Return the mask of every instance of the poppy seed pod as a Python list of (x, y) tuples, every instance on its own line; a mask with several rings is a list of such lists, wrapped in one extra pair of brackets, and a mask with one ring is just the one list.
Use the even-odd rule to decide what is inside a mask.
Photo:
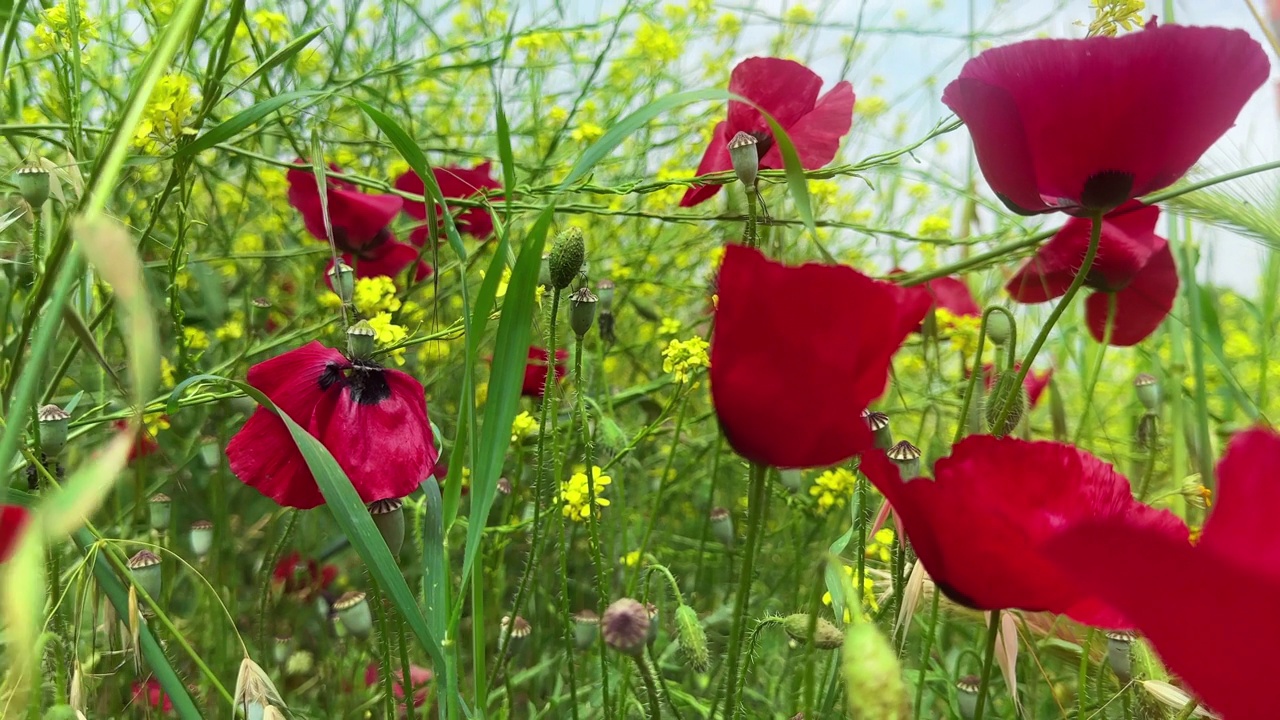
[(552, 287), (563, 290), (569, 286), (581, 270), (585, 261), (585, 244), (582, 230), (576, 227), (571, 227), (558, 234), (554, 241), (549, 256), (549, 274)]
[(980, 688), (980, 682), (978, 677), (970, 675), (961, 678), (956, 684), (956, 695), (961, 717), (967, 720), (972, 720), (976, 712), (977, 695)]
[(368, 509), (372, 518), (377, 526), (393, 557), (398, 556), (403, 545), (405, 534), (405, 524), (402, 499), (394, 498), (388, 498), (369, 504)]
[(676, 609), (675, 616), (676, 634), (682, 654), (691, 668), (698, 672), (705, 672), (709, 665), (709, 652), (706, 634), (699, 621), (696, 611), (688, 605), (682, 603)]
[[(813, 645), (820, 649), (833, 649), (838, 648), (842, 645), (844, 638), (841, 632), (834, 624), (822, 617), (818, 617), (814, 628)], [(812, 616), (802, 613), (795, 613), (782, 619), (783, 628), (792, 639), (799, 643), (806, 643), (809, 639), (809, 627)]]
[(137, 586), (144, 590), (149, 597), (158, 601), (162, 585), (161, 561), (159, 557), (147, 550), (142, 550), (128, 560), (127, 565)]
[(284, 664), (288, 659), (292, 652), (293, 639), (291, 635), (276, 636), (273, 648), (273, 658), (277, 664)]
[(371, 634), (373, 626), (372, 612), (364, 592), (350, 591), (340, 596), (333, 606), (338, 618), (346, 629), (354, 636), (361, 639), (366, 639)]
[[(988, 429), (995, 435), (1007, 435), (1016, 428), (1027, 408), (1028, 396), (1024, 385), (1017, 383), (1017, 372), (1002, 372), (997, 375), (985, 400), (985, 417)], [(1010, 408), (1001, 427), (996, 426), (1007, 402)]]
[(208, 437), (203, 440), (199, 449), (199, 454), (203, 465), (209, 470), (215, 470), (220, 464), (222, 453), (221, 443), (215, 438)]
[(342, 300), (344, 304), (351, 304), (354, 290), (354, 270), (340, 259), (327, 273), (330, 280), (330, 285)]
[(189, 541), (193, 554), (199, 559), (204, 559), (211, 549), (213, 541), (213, 525), (210, 521), (204, 520), (199, 520), (192, 523), (189, 534)]
[(886, 455), (894, 464), (898, 468), (900, 476), (904, 481), (919, 477), (920, 471), (920, 460), (922, 453), (919, 448), (904, 440), (896, 444), (887, 451)]
[(1130, 651), (1134, 638), (1132, 633), (1121, 631), (1106, 633), (1107, 641), (1107, 655), (1108, 663), (1122, 685), (1129, 682), (1132, 676), (1131, 659)]
[(598, 299), (587, 287), (581, 287), (570, 295), (570, 326), (578, 338), (582, 339), (589, 331), (594, 324)]
[(35, 166), (24, 166), (16, 171), (16, 184), (22, 197), (31, 207), (34, 212), (38, 213), (43, 205), (48, 199), (50, 192), (50, 179), (48, 171), (41, 167)]
[(347, 330), (348, 342), (351, 353), (354, 358), (367, 358), (372, 355), (376, 340), (376, 332), (367, 320), (362, 319), (350, 326)]
[(597, 284), (596, 291), (601, 308), (604, 311), (612, 310), (615, 293), (615, 283), (611, 280), (606, 278), (602, 280)]
[(893, 444), (889, 418), (885, 413), (867, 410), (863, 410), (863, 417), (874, 436), (875, 447), (882, 450), (888, 450)]
[(745, 132), (739, 131), (727, 142), (727, 147), (733, 169), (739, 180), (749, 188), (754, 188), (757, 180), (759, 165), (758, 141), (756, 137)]
[(166, 530), (170, 524), (171, 514), (171, 498), (163, 493), (159, 493), (151, 497), (148, 505), (149, 515), (149, 521), (151, 529), (157, 532), (162, 532)]
[(855, 720), (901, 720), (909, 715), (907, 709), (906, 690), (902, 680), (902, 671), (893, 647), (874, 625), (869, 623), (858, 623), (848, 627), (842, 650), (842, 670), (850, 719)]
[(65, 446), (67, 441), (70, 415), (57, 405), (49, 404), (39, 408), (37, 415), (39, 430), (41, 452), (49, 457), (56, 457)]
[(1143, 373), (1135, 376), (1134, 383), (1135, 391), (1140, 402), (1147, 411), (1156, 411), (1161, 401), (1161, 389), (1158, 379), (1150, 374)]
[(779, 478), (783, 485), (793, 492), (799, 492), (803, 484), (803, 474), (800, 470), (794, 469), (779, 469)]
[(1013, 329), (1012, 323), (1008, 316), (1003, 312), (993, 312), (987, 317), (986, 332), (988, 337), (998, 346), (1002, 346), (1008, 341)]
[(585, 650), (591, 647), (599, 636), (600, 618), (593, 610), (585, 609), (574, 615), (574, 634), (575, 646), (580, 650)]
[(731, 514), (728, 509), (721, 507), (715, 507), (710, 512), (709, 519), (713, 536), (720, 542), (728, 548), (732, 548), (734, 544), (735, 534)]
[(626, 654), (637, 655), (643, 652), (649, 633), (649, 615), (645, 607), (636, 600), (629, 598), (623, 598), (612, 603), (606, 610), (600, 624), (602, 637), (609, 646)]
[(516, 616), (514, 620), (508, 615), (504, 615), (501, 620), (500, 630), (502, 641), (505, 644), (510, 639), (520, 640), (528, 636), (531, 632), (531, 627), (527, 620), (520, 616)]

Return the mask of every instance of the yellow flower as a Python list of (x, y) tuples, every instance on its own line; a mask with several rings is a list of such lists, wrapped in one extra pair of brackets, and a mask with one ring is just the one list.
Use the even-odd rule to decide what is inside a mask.
[(556, 124), (561, 124), (567, 119), (569, 115), (566, 109), (558, 105), (555, 105), (547, 113), (549, 119)]
[(635, 49), (648, 60), (655, 60), (659, 62), (671, 62), (680, 56), (681, 49), (679, 44), (663, 26), (646, 20), (635, 32)]
[(210, 345), (210, 340), (207, 333), (198, 327), (188, 326), (183, 329), (185, 343), (187, 348), (197, 351), (207, 349)]
[(288, 33), (288, 20), (286, 16), (278, 12), (266, 10), (260, 10), (250, 15), (251, 23), (269, 42), (285, 37)]
[(587, 475), (583, 472), (577, 472), (566, 482), (562, 482), (560, 488), (563, 515), (577, 522), (586, 521), (591, 515), (591, 493), (594, 492), (596, 506), (605, 507), (610, 504), (609, 500), (602, 497), (604, 490), (612, 481), (610, 476), (604, 475), (598, 466), (592, 466), (592, 483), (589, 487)]
[(353, 303), (358, 312), (366, 316), (372, 316), (377, 314), (394, 312), (400, 309), (402, 303), (396, 296), (396, 290), (393, 280), (386, 276), (358, 278), (354, 286)]
[[(874, 593), (874, 581), (864, 573), (863, 582), (863, 596), (860, 604), (870, 612), (864, 612), (863, 619), (867, 621), (871, 621), (871, 613), (878, 612), (879, 606)], [(849, 607), (844, 607), (843, 619), (846, 624), (852, 622), (852, 617)], [(830, 606), (834, 600), (829, 592), (825, 592), (822, 599), (824, 605)], [(842, 566), (847, 577), (853, 578), (855, 571), (853, 566)]]
[(717, 39), (732, 38), (737, 36), (741, 30), (742, 25), (739, 17), (735, 13), (725, 12), (719, 16), (717, 23)]
[(169, 429), (171, 426), (169, 419), (161, 411), (144, 415), (144, 424), (147, 432), (151, 437), (155, 437), (161, 430)]
[(539, 432), (539, 425), (538, 420), (527, 411), (523, 411), (513, 420), (512, 429), (512, 443), (518, 443), (527, 438)]
[(939, 327), (949, 332), (949, 339), (952, 349), (964, 355), (968, 355), (976, 351), (978, 335), (981, 327), (981, 319), (977, 316), (956, 316), (944, 308), (938, 307), (935, 312)]
[(661, 320), (659, 331), (659, 335), (673, 335), (678, 333), (681, 328), (681, 322), (675, 318), (665, 317)]
[(342, 306), (342, 300), (337, 294), (330, 290), (325, 290), (318, 298), (318, 304), (323, 308), (331, 310), (335, 310)]
[(1141, 16), (1145, 8), (1145, 0), (1093, 0), (1092, 5), (1095, 11), (1095, 19), (1089, 24), (1088, 36), (1102, 35), (1107, 36), (1115, 36), (1119, 28), (1131, 31), (1142, 24)]
[(708, 368), (710, 364), (708, 350), (710, 345), (704, 340), (696, 336), (684, 341), (676, 339), (671, 340), (663, 351), (664, 362), (663, 367), (664, 372), (673, 373), (676, 381), (682, 383), (692, 378), (695, 372), (701, 368)]
[(869, 95), (862, 98), (858, 98), (855, 104), (855, 114), (863, 118), (869, 119), (873, 119), (883, 114), (888, 108), (888, 104), (884, 97), (877, 95)]
[(244, 326), (242, 321), (233, 317), (215, 331), (216, 338), (220, 341), (238, 340), (244, 336)]
[(917, 235), (926, 238), (935, 238), (940, 239), (945, 238), (950, 234), (951, 228), (951, 223), (948, 217), (940, 215), (930, 215), (923, 218), (917, 231)]
[(835, 468), (824, 472), (817, 477), (809, 490), (810, 495), (817, 498), (819, 508), (826, 511), (834, 507), (843, 507), (852, 496), (856, 483), (856, 475), (844, 468)]
[(570, 132), (570, 137), (576, 142), (591, 142), (601, 137), (604, 133), (604, 129), (595, 123), (588, 122), (584, 122)]
[[(368, 323), (374, 330), (376, 334), (376, 341), (379, 346), (389, 346), (398, 344), (407, 338), (408, 334), (405, 328), (393, 323), (391, 313), (382, 312), (369, 319)], [(405, 361), (405, 348), (401, 347), (389, 353), (389, 357), (398, 365), (403, 365)]]
[[(69, 9), (66, 2), (62, 2), (40, 13), (41, 22), (36, 26), (32, 43), (37, 51), (48, 53), (69, 51), (71, 36), (71, 26)], [(98, 39), (97, 22), (87, 14), (85, 0), (78, 0), (76, 4), (78, 18), (77, 35), (83, 49), (86, 40)]]
[(790, 7), (784, 15), (784, 22), (798, 24), (804, 24), (811, 23), (815, 20), (815, 16), (812, 11), (800, 4), (797, 4)]
[(265, 251), (265, 243), (263, 239), (260, 235), (252, 233), (247, 233), (236, 236), (232, 242), (232, 249), (235, 254), (259, 253)]
[(143, 111), (142, 119), (134, 135), (133, 141), (136, 146), (152, 153), (158, 152), (162, 145), (173, 142), (178, 136), (192, 131), (184, 126), (192, 116), (198, 97), (193, 91), (193, 82), (181, 74), (169, 74), (160, 78)]
[(171, 362), (165, 357), (161, 357), (160, 366), (161, 379), (164, 387), (171, 388), (176, 384), (175, 369)]
[(890, 528), (886, 527), (877, 531), (873, 537), (871, 542), (866, 545), (865, 552), (866, 559), (878, 559), (882, 562), (887, 563), (891, 561), (891, 550), (895, 537), (894, 530)]
[(638, 549), (627, 553), (618, 560), (626, 567), (634, 567), (640, 564), (641, 558), (641, 553)]

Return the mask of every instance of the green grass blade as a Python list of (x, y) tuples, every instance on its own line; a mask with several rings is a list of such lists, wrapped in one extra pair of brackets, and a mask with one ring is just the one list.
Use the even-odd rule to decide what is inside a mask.
[(310, 31), (288, 43), (267, 58), (256, 68), (238, 85), (236, 89), (244, 87), (255, 78), (283, 64), (296, 55), (310, 43), (313, 39), (330, 27), (326, 25)]
[(322, 91), (305, 90), (287, 93), (269, 98), (253, 105), (207, 131), (188, 144), (176, 151), (173, 156), (174, 160), (190, 157), (231, 139), (244, 130), (258, 122), (267, 116), (300, 99), (322, 95)]

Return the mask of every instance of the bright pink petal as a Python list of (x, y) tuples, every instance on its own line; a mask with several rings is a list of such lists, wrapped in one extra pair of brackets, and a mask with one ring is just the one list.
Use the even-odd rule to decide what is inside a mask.
[(1051, 368), (1044, 371), (1037, 371), (1033, 369), (1027, 375), (1024, 381), (1024, 386), (1028, 394), (1029, 405), (1034, 408), (1037, 404), (1044, 391), (1049, 387), (1053, 372)]
[[(419, 259), (419, 249), (410, 245), (393, 240), (388, 240), (357, 256), (347, 253), (342, 254), (343, 261), (355, 268), (355, 278), (386, 276), (399, 281), (408, 267), (416, 261), (417, 265), (413, 281), (418, 282), (429, 278), (433, 273), (431, 266)], [(332, 290), (332, 280), (328, 273), (334, 267), (331, 260), (325, 270), (326, 283)]]
[(870, 434), (859, 413), (884, 392), (891, 357), (924, 316), (932, 301), (924, 288), (904, 288), (870, 278), (847, 266), (811, 264), (791, 267), (770, 260), (756, 250), (730, 244), (719, 273), (719, 301), (711, 344), (711, 390), (719, 420), (733, 449), (750, 460), (780, 467), (814, 467), (839, 463), (870, 444)]
[[(847, 81), (841, 81), (831, 90), (819, 99), (813, 109), (791, 124), (783, 126), (794, 145), (803, 169), (818, 169), (830, 163), (836, 157), (842, 138), (851, 130), (855, 97), (852, 85)], [(783, 169), (784, 165), (778, 145), (774, 143), (760, 161), (761, 168)]]
[(15, 548), (20, 533), (30, 519), (30, 515), (26, 508), (20, 506), (0, 505), (0, 563), (7, 561)]
[[(1171, 310), (1176, 299), (1179, 283), (1177, 269), (1168, 243), (1161, 238), (1157, 238), (1161, 243), (1149, 261), (1124, 289), (1114, 294), (1116, 306), (1110, 344), (1114, 346), (1130, 346), (1140, 342), (1154, 332)], [(1095, 292), (1086, 299), (1086, 319), (1091, 336), (1100, 343), (1104, 340), (1110, 311), (1111, 295), (1104, 292)]]
[[(388, 226), (403, 207), (403, 199), (396, 195), (359, 192), (335, 181), (330, 181), (328, 191), (328, 211), (335, 242), (342, 249), (355, 250), (374, 240), (380, 232)], [(316, 238), (323, 240), (327, 238), (318, 188), (314, 174), (308, 171), (294, 168), (287, 172), (289, 201), (302, 214), (306, 228)]]
[(312, 415), (309, 431), (323, 442), (346, 474), (364, 502), (408, 496), (431, 474), (438, 458), (428, 417), (423, 388), (418, 381), (399, 371), (355, 364), (338, 383), (342, 391), (327, 393)]
[[(500, 189), (501, 183), (492, 177), (491, 163), (487, 161), (472, 168), (464, 168), (460, 166), (433, 167), (432, 172), (444, 198), (476, 199), (485, 197), (485, 191)], [(487, 238), (494, 230), (493, 219), (488, 209), (483, 207), (466, 207), (449, 205), (450, 211), (456, 213), (455, 222), (459, 230), (479, 239)], [(404, 192), (420, 195), (425, 194), (425, 186), (422, 179), (411, 169), (396, 179), (394, 187)], [(426, 220), (426, 202), (405, 202), (405, 212), (419, 220)], [(416, 245), (422, 246), (429, 239), (429, 231), (425, 226), (413, 229), (410, 239)], [(502, 199), (495, 197), (489, 200), (494, 204)]]
[[(522, 395), (533, 397), (542, 397), (545, 390), (549, 354), (545, 348), (530, 346), (528, 353), (528, 360), (525, 371), (522, 387)], [(556, 350), (555, 381), (560, 381), (565, 375), (567, 369), (565, 363), (568, 355), (566, 350)]]
[(946, 310), (955, 316), (980, 316), (983, 312), (974, 299), (967, 284), (962, 280), (956, 277), (944, 277), (932, 280), (926, 283), (926, 287), (934, 301), (935, 306)]
[[(718, 172), (732, 170), (732, 162), (726, 145), (730, 139), (727, 135), (728, 124), (722, 120), (714, 128), (712, 137), (696, 172), (697, 176)], [(718, 193), (722, 186), (714, 185), (695, 185), (687, 189), (680, 202), (680, 207), (691, 207), (701, 203)]]
[(963, 75), (945, 87), (942, 101), (964, 121), (971, 135), (979, 167), (997, 197), (1013, 211), (1022, 214), (1033, 214), (1050, 211), (1057, 208), (1043, 199), (1038, 190), (1035, 161), (1014, 96), (998, 87)]
[(1280, 506), (1280, 434), (1271, 429), (1257, 428), (1238, 434), (1233, 438), (1217, 468), (1218, 493), (1204, 528), (1199, 547), (1271, 575), (1280, 580), (1280, 537), (1273, 511)]
[[(425, 194), (425, 184), (415, 171), (409, 170), (395, 179), (394, 188), (400, 191), (421, 196)], [(426, 220), (425, 202), (405, 201), (403, 208), (404, 212), (414, 218), (420, 220)]]
[[(822, 85), (822, 78), (799, 62), (771, 57), (753, 57), (742, 61), (732, 71), (728, 88), (730, 92), (753, 101), (767, 112), (784, 128), (789, 128), (814, 108)], [(735, 132), (755, 132), (772, 134), (759, 111), (745, 103), (730, 100), (728, 112), (728, 126)]]

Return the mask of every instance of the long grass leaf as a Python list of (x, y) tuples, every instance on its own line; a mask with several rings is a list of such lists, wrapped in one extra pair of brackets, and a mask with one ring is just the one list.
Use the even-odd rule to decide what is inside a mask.
[(174, 160), (190, 157), (230, 140), (241, 132), (269, 115), (298, 100), (324, 94), (321, 90), (301, 90), (278, 95), (259, 102), (211, 128), (175, 152), (173, 156)]

